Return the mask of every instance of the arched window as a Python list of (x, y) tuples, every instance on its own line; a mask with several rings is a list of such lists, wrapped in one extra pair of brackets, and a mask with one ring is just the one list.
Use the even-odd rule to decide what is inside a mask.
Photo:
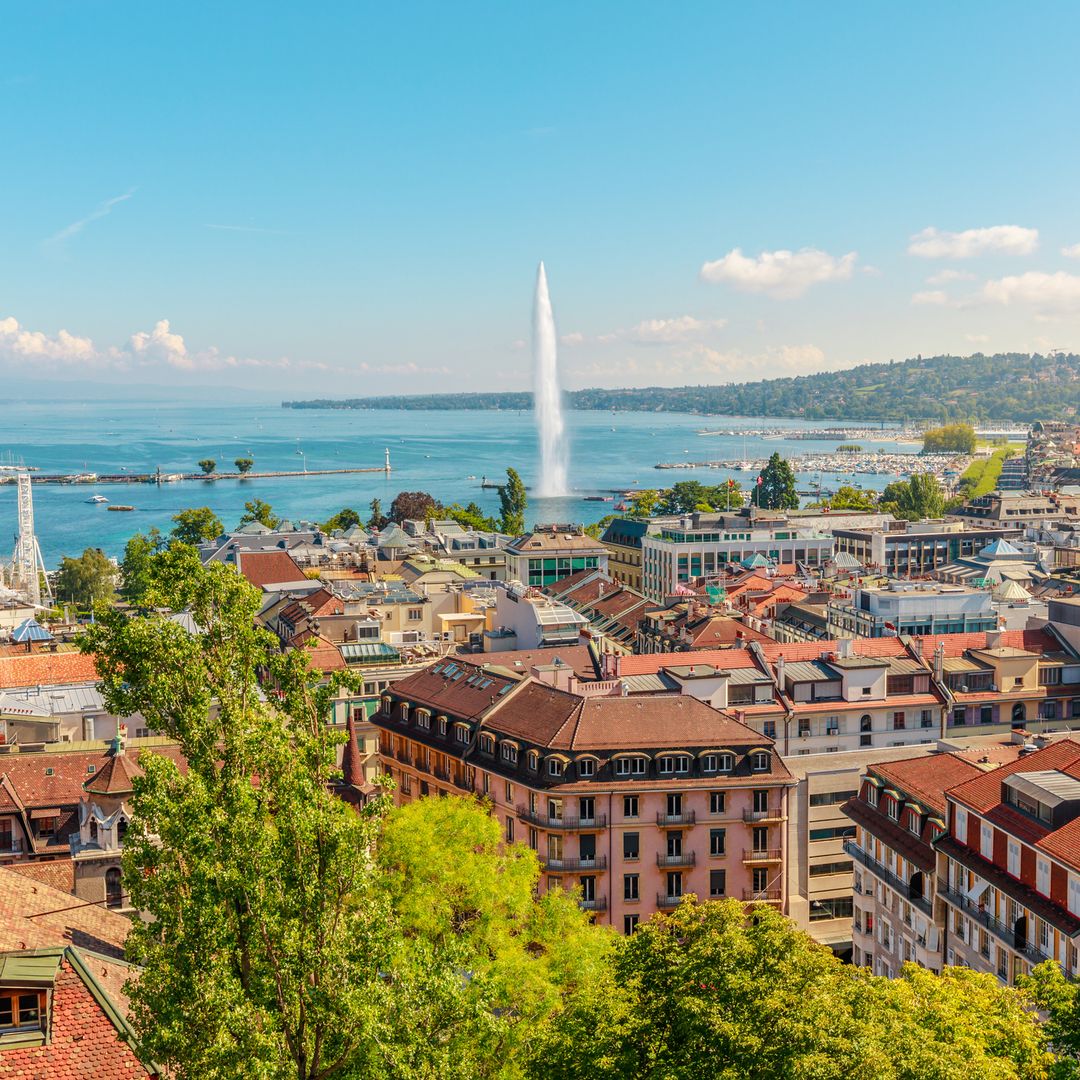
[(126, 819), (121, 818), (117, 825), (117, 839), (121, 844), (127, 832), (128, 823)]
[(409, 704), (403, 701), (400, 706), (400, 718), (402, 722), (407, 722), (409, 718)]
[(98, 823), (95, 818), (91, 818), (89, 825), (89, 834), (91, 841), (97, 841), (98, 837)]
[(111, 867), (106, 872), (105, 880), (106, 898), (107, 906), (115, 908), (121, 906), (122, 902), (121, 871), (115, 867)]
[(860, 732), (868, 732), (872, 731), (872, 720), (871, 716), (867, 714), (868, 715), (863, 715), (860, 721)]
[(1024, 703), (1018, 702), (1013, 706), (1012, 713), (1012, 722), (1013, 726), (1023, 726), (1026, 720)]

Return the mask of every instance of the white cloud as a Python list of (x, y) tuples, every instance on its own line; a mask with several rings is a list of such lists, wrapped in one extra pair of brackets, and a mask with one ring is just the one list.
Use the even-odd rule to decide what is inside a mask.
[(973, 280), (976, 276), (969, 272), (946, 268), (930, 276), (926, 280), (927, 285), (938, 286), (954, 282)]
[(929, 227), (911, 237), (907, 251), (912, 255), (925, 258), (942, 258), (961, 259), (996, 253), (1015, 255), (1028, 255), (1033, 253), (1038, 245), (1038, 230), (1014, 225), (999, 225), (956, 232), (940, 231), (933, 227)]
[(838, 258), (820, 250), (807, 248), (796, 252), (785, 250), (763, 252), (756, 257), (746, 257), (738, 247), (718, 260), (704, 263), (700, 271), (701, 280), (711, 283), (726, 283), (742, 291), (768, 294), (778, 298), (791, 298), (800, 296), (813, 285), (851, 279), (858, 255), (853, 251)]
[(701, 339), (727, 325), (727, 319), (704, 320), (688, 315), (678, 317), (646, 319), (629, 328), (623, 328), (590, 337), (577, 331), (560, 336), (560, 343), (568, 348), (589, 344), (606, 345), (631, 343), (641, 345), (663, 345), (684, 343)]
[[(190, 349), (181, 335), (173, 331), (168, 320), (159, 320), (151, 330), (133, 333), (125, 346), (98, 347), (90, 338), (76, 336), (62, 329), (53, 336), (21, 326), (15, 317), (0, 318), (0, 365), (11, 365), (25, 371), (27, 361), (36, 361), (38, 371), (70, 371), (77, 368), (122, 372), (167, 368), (180, 372), (214, 372), (253, 368), (301, 371), (322, 371), (346, 375), (355, 374), (357, 369), (334, 367), (315, 361), (293, 361), (285, 357), (267, 360), (229, 355), (212, 346), (196, 350)], [(359, 370), (381, 370), (361, 365)]]
[(1080, 258), (1080, 243), (1066, 246), (1061, 248), (1061, 254), (1066, 257), (1071, 258)]
[(25, 329), (12, 317), (0, 319), (0, 356), (12, 359), (57, 361), (64, 363), (86, 363), (96, 360), (96, 350), (91, 340), (70, 334), (67, 330), (61, 329), (54, 338), (42, 332)]
[(1080, 276), (1060, 271), (1053, 273), (1030, 271), (1020, 275), (1014, 275), (988, 281), (983, 285), (982, 296), (986, 301), (1007, 306), (1028, 306), (1038, 311), (1055, 313), (1080, 312)]
[(989, 335), (978, 333), (969, 333), (964, 335), (966, 340), (974, 344), (987, 344), (991, 340)]
[(949, 304), (949, 298), (948, 294), (940, 290), (925, 290), (927, 291), (916, 292), (911, 299), (911, 303), (916, 305), (933, 306), (945, 306)]
[(98, 205), (92, 212), (83, 218), (69, 224), (47, 239), (46, 243), (55, 244), (60, 243), (80, 233), (87, 224), (107, 216), (115, 206), (130, 199), (135, 194), (134, 188), (125, 193), (107, 200)]

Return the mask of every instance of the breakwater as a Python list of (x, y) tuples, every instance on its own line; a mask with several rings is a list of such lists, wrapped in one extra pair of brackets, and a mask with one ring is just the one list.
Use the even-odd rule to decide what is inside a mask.
[[(328, 469), (289, 470), (236, 473), (178, 473), (170, 474), (148, 473), (130, 473), (102, 474), (90, 473), (68, 474), (51, 474), (31, 473), (32, 484), (90, 485), (95, 484), (164, 484), (182, 481), (197, 481), (211, 483), (218, 481), (327, 476), (331, 475), (389, 473), (385, 466), (371, 467), (348, 467)], [(0, 475), (0, 484), (15, 484), (16, 477), (14, 473)]]

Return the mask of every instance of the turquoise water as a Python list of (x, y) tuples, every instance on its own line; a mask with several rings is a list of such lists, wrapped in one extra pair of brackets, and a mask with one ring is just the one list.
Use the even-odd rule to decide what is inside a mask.
[[(383, 474), (180, 482), (162, 485), (34, 486), (36, 530), (47, 566), (92, 544), (118, 556), (131, 533), (155, 525), (167, 531), (173, 514), (190, 506), (210, 505), (229, 528), (236, 524), (246, 501), (257, 496), (291, 519), (323, 520), (348, 505), (366, 517), (367, 504), (377, 496), (386, 508), (398, 490), (425, 490), (444, 502), (474, 500), (492, 514), (498, 510), (497, 492), (480, 490), (482, 476), (501, 481), (509, 464), (519, 469), (528, 486), (535, 483), (537, 444), (531, 413), (479, 412), (322, 411), (281, 409), (278, 404), (16, 403), (7, 406), (0, 458), (19, 460), (44, 472), (193, 472), (200, 458), (213, 457), (226, 472), (238, 456), (252, 456), (259, 471), (382, 465), (385, 446), (390, 448), (393, 470), (389, 479)], [(531, 501), (527, 520), (589, 522), (613, 511), (613, 504), (583, 501), (582, 496), (632, 487), (666, 486), (686, 478), (714, 484), (732, 475), (749, 485), (754, 474), (710, 469), (659, 471), (652, 467), (661, 461), (758, 458), (778, 450), (783, 455), (819, 452), (835, 448), (836, 442), (745, 439), (740, 436), (700, 437), (698, 430), (827, 427), (829, 423), (637, 413), (569, 412), (571, 497)], [(0, 487), (0, 557), (6, 557), (16, 529), (15, 485)], [(97, 490), (112, 502), (134, 505), (133, 513), (118, 514), (84, 501)], [(858, 440), (865, 450), (897, 450), (895, 443)], [(858, 477), (863, 486), (883, 487), (890, 477)], [(826, 489), (853, 479), (821, 476)]]

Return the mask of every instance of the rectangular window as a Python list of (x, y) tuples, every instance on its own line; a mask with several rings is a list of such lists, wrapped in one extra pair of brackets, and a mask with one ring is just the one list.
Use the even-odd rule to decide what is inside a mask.
[(505, 832), (506, 842), (510, 843), (514, 843), (514, 828), (515, 826), (513, 817), (507, 817), (505, 823), (506, 827)]
[(623, 817), (629, 819), (638, 819), (639, 813), (638, 796), (633, 795), (623, 797)]
[(580, 759), (577, 763), (579, 777), (584, 778), (589, 778), (593, 776), (595, 771), (595, 763), (594, 759), (588, 758)]
[(638, 926), (639, 918), (639, 914), (629, 914), (624, 916), (624, 933), (628, 936), (633, 934)]
[(592, 796), (579, 798), (579, 818), (583, 821), (592, 821), (595, 816), (595, 801)]
[(710, 871), (710, 897), (721, 897), (725, 895), (726, 891), (726, 871), (722, 869)]
[(637, 860), (639, 857), (639, 834), (636, 832), (627, 832), (623, 834), (623, 858), (627, 860)]
[(1051, 873), (1050, 862), (1041, 858), (1037, 860), (1037, 889), (1043, 896), (1050, 896), (1050, 879)]
[(855, 790), (841, 791), (811, 794), (809, 797), (809, 806), (814, 807), (837, 805), (844, 802), (858, 794)]
[(1068, 909), (1071, 914), (1080, 916), (1080, 878), (1070, 874), (1068, 880)]
[(980, 852), (984, 858), (992, 861), (993, 853), (993, 827), (988, 823), (982, 822), (980, 828)]
[(809, 876), (825, 876), (851, 872), (853, 864), (851, 860), (842, 860), (838, 861), (813, 865), (809, 866)]
[(993, 707), (989, 705), (985, 705), (980, 708), (980, 724), (988, 725), (993, 723)]
[(855, 825), (843, 825), (809, 830), (809, 838), (811, 841), (822, 840), (831, 840), (851, 837), (855, 835)]
[(710, 829), (710, 856), (722, 856), (725, 854), (726, 840), (726, 829)]
[(625, 874), (623, 878), (624, 886), (624, 901), (637, 901), (639, 898), (639, 874)]
[(966, 725), (966, 709), (963, 707), (958, 707), (953, 709), (952, 720), (954, 726), (962, 726)]
[(710, 814), (715, 815), (721, 815), (725, 813), (726, 809), (726, 792), (710, 792)]
[(955, 807), (955, 835), (957, 839), (966, 844), (968, 836), (968, 818), (966, 809), (962, 807)]
[(925, 729), (930, 728), (933, 722), (931, 710), (927, 709), (921, 710), (920, 726)]
[(1018, 842), (1009, 839), (1007, 847), (1007, 867), (1009, 874), (1018, 878), (1020, 873), (1021, 850)]
[(906, 725), (905, 714), (903, 711), (899, 711), (893, 713), (893, 730), (904, 730)]
[(422, 620), (423, 614), (422, 609), (418, 608), (409, 608), (407, 617), (409, 621), (418, 621)]

